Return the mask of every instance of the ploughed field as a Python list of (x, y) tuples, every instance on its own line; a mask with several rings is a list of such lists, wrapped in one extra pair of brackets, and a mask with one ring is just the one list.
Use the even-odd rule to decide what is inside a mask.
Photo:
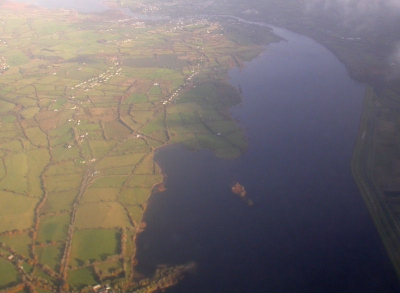
[(267, 29), (254, 26), (251, 37), (244, 34), (243, 24), (213, 22), (203, 19), (143, 21), (130, 18), (115, 10), (97, 14), (82, 14), (67, 10), (50, 10), (4, 1), (0, 11), (0, 215), (0, 288), (12, 293), (27, 289), (31, 292), (90, 291), (95, 284), (107, 284), (122, 290), (149, 292), (175, 284), (185, 268), (181, 266), (171, 268), (161, 267), (152, 278), (135, 273), (135, 238), (147, 226), (142, 220), (148, 199), (155, 186), (163, 181), (161, 171), (153, 160), (154, 150), (165, 145), (179, 143), (193, 150), (206, 148), (225, 158), (236, 158), (247, 146), (244, 132), (230, 116), (228, 109), (241, 102), (240, 93), (226, 81), (227, 70), (258, 55), (263, 49), (262, 44), (279, 40)]

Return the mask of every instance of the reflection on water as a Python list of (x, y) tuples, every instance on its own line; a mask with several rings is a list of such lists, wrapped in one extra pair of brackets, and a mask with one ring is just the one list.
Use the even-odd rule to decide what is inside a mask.
[[(244, 126), (251, 145), (244, 155), (234, 161), (219, 160), (207, 151), (189, 152), (177, 146), (161, 149), (155, 158), (167, 175), (165, 192), (152, 197), (145, 218), (147, 229), (138, 239), (138, 270), (147, 273), (153, 271), (157, 264), (196, 263), (196, 270), (168, 292), (343, 292), (400, 292), (397, 278), (350, 172), (350, 160), (356, 137), (364, 92), (364, 85), (356, 83), (349, 78), (345, 68), (334, 55), (310, 39), (275, 27), (276, 32), (287, 40), (268, 47), (266, 53), (249, 64), (242, 70), (237, 69), (230, 72), (231, 82), (243, 90), (244, 103), (230, 112)], [(252, 207), (243, 204), (242, 200), (233, 194), (231, 188), (237, 182), (246, 187), (246, 194), (254, 201)]]

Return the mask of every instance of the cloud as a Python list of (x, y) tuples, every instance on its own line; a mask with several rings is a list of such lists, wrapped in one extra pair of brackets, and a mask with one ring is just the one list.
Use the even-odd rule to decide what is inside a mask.
[(400, 0), (305, 0), (307, 13), (316, 15), (324, 13), (333, 17), (338, 20), (340, 25), (353, 28), (355, 30), (362, 30), (374, 26), (379, 25), (383, 22), (390, 21), (400, 16)]
[(389, 6), (400, 10), (400, 0), (388, 0), (388, 2)]
[(306, 0), (306, 5), (308, 10), (311, 11), (315, 9), (332, 10), (336, 10), (341, 12), (347, 15), (353, 15), (357, 14), (360, 15), (371, 14), (375, 14), (378, 12), (390, 10), (400, 10), (400, 0)]

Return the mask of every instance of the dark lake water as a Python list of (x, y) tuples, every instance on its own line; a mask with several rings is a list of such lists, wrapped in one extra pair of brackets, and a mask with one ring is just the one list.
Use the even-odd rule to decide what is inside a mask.
[[(244, 98), (243, 104), (233, 109), (231, 113), (246, 130), (251, 145), (246, 153), (234, 161), (220, 160), (207, 151), (190, 152), (178, 146), (164, 148), (158, 151), (156, 159), (166, 174), (166, 192), (152, 196), (145, 217), (147, 229), (138, 239), (138, 270), (150, 274), (158, 264), (179, 264), (194, 262), (197, 268), (180, 283), (166, 292), (231, 292), (289, 292), (293, 293), (346, 292), (400, 292), (399, 283), (372, 221), (351, 175), (350, 162), (357, 133), (365, 86), (350, 79), (345, 68), (332, 53), (309, 38), (281, 29), (275, 29), (277, 33), (288, 40), (269, 46), (264, 54), (242, 68), (230, 71), (230, 81), (237, 87), (240, 83)], [(237, 181), (244, 185), (255, 206), (250, 207), (231, 192), (230, 186)]]
[[(265, 54), (247, 64), (246, 68), (231, 70), (230, 77), (232, 84), (241, 86), (244, 99), (243, 104), (231, 110), (232, 114), (246, 130), (250, 143), (248, 151), (235, 161), (220, 160), (207, 151), (190, 152), (178, 146), (161, 149), (155, 158), (167, 175), (166, 192), (152, 196), (145, 217), (148, 226), (138, 239), (138, 269), (144, 273), (152, 273), (158, 264), (175, 264), (194, 263), (197, 268), (176, 286), (166, 291), (176, 293), (232, 293), (236, 292), (317, 293), (335, 292), (362, 293), (389, 293), (400, 292), (399, 282), (351, 175), (350, 160), (356, 137), (365, 87), (351, 80), (342, 64), (326, 49), (308, 38), (282, 29), (275, 31), (288, 41), (269, 46)], [(108, 9), (98, 0), (18, 0), (22, 2), (53, 8), (75, 9), (84, 12), (96, 12)], [(243, 184), (254, 203), (252, 208), (230, 192), (231, 185), (236, 182)]]

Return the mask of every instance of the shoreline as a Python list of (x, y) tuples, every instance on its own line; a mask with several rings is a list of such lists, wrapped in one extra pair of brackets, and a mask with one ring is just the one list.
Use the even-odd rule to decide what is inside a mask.
[(375, 106), (373, 87), (367, 85), (357, 141), (354, 149), (351, 161), (351, 168), (353, 176), (362, 197), (384, 245), (398, 277), (400, 278), (400, 245), (399, 228), (394, 220), (388, 207), (383, 197), (384, 196), (374, 179), (373, 171), (374, 149), (374, 122), (375, 118), (373, 114)]

